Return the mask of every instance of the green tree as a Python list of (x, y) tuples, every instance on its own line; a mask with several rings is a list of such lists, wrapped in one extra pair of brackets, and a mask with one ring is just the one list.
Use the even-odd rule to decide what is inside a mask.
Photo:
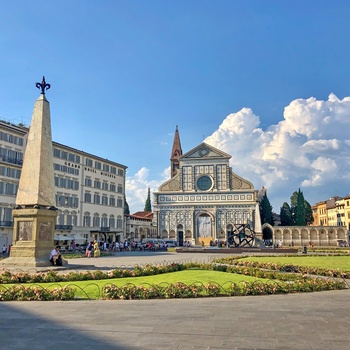
[(313, 222), (314, 221), (311, 206), (305, 199), (303, 193), (299, 187), (299, 190), (294, 192), (292, 196), (291, 197), (291, 205), (292, 225), (300, 226), (304, 226)]
[(280, 213), (281, 226), (290, 226), (293, 224), (292, 217), (291, 209), (288, 203), (286, 202), (284, 202), (281, 208)]
[(299, 189), (297, 195), (297, 204), (295, 210), (295, 224), (298, 226), (305, 226), (306, 224), (305, 205), (305, 200), (302, 192), (299, 187)]
[(126, 200), (126, 196), (124, 196), (124, 214), (130, 214), (130, 211), (129, 206)]
[(274, 221), (272, 211), (272, 207), (267, 196), (267, 195), (266, 191), (262, 198), (259, 205), (260, 209), (260, 211), (261, 223), (263, 224), (267, 223), (273, 226), (274, 225)]
[(310, 204), (305, 200), (305, 214), (306, 224), (308, 224), (308, 225), (313, 223), (314, 221), (314, 219), (312, 209)]
[(150, 193), (150, 188), (148, 188), (148, 194), (145, 204), (144, 211), (146, 211), (151, 212), (152, 210), (151, 204)]

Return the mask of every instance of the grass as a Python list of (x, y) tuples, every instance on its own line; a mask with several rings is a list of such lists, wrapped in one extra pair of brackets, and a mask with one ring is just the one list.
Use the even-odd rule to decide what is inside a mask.
[[(216, 283), (222, 286), (229, 282), (233, 282), (237, 284), (244, 281), (249, 282), (261, 281), (268, 282), (267, 280), (253, 277), (217, 271), (190, 269), (192, 270), (187, 270), (151, 276), (134, 277), (100, 280), (78, 281), (69, 282), (41, 283), (29, 283), (25, 286), (40, 286), (44, 288), (52, 289), (61, 286), (72, 285), (77, 287), (77, 297), (95, 299), (100, 298), (103, 286), (113, 284), (119, 287), (131, 283), (136, 286), (143, 285), (147, 288), (147, 285), (159, 285), (163, 283), (175, 283), (180, 282), (189, 285), (196, 283), (201, 283), (205, 285), (210, 282)], [(12, 287), (12, 284), (7, 284), (6, 288)]]
[(266, 263), (268, 262), (280, 264), (292, 264), (300, 266), (315, 267), (327, 269), (338, 269), (342, 271), (350, 272), (350, 256), (293, 256), (287, 257), (285, 256), (281, 257), (277, 256), (275, 257), (270, 256), (266, 257), (251, 257), (243, 258), (242, 260), (254, 261)]

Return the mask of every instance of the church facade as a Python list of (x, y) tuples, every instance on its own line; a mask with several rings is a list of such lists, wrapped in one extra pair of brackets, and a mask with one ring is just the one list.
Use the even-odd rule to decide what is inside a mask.
[(176, 239), (181, 246), (185, 241), (198, 245), (209, 245), (210, 241), (226, 241), (235, 229), (236, 225), (247, 224), (254, 230), (258, 237), (261, 237), (261, 227), (258, 200), (258, 193), (251, 182), (235, 174), (229, 165), (230, 155), (205, 143), (201, 144), (184, 154), (182, 152), (178, 128), (176, 129), (171, 157), (171, 178), (160, 186), (154, 197), (153, 225), (157, 227), (158, 234), (160, 238)]

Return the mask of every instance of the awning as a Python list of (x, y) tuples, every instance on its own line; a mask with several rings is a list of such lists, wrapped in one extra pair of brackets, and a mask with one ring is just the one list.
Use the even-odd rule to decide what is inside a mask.
[(73, 240), (77, 242), (81, 241), (84, 242), (85, 242), (86, 239), (82, 236), (78, 235), (70, 235), (64, 236), (66, 235), (55, 234), (54, 236), (54, 240), (59, 241)]

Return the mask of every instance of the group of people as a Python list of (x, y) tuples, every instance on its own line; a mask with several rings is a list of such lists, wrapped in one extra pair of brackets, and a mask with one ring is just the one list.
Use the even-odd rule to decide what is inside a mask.
[(210, 246), (215, 247), (215, 246), (220, 247), (225, 247), (227, 243), (226, 241), (214, 240), (216, 241), (211, 240), (210, 242)]
[(96, 258), (100, 257), (101, 253), (98, 242), (95, 240), (90, 242), (89, 242), (86, 248), (86, 253), (85, 251), (86, 257), (91, 258), (93, 252), (93, 256)]

